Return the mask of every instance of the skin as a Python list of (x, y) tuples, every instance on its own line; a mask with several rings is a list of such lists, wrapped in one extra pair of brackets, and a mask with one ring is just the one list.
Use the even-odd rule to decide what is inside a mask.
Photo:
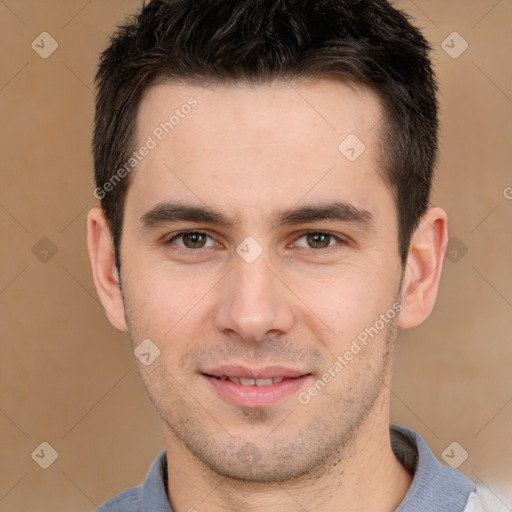
[[(160, 356), (148, 367), (137, 361), (145, 387), (162, 419), (169, 471), (168, 489), (173, 510), (243, 511), (341, 510), (393, 511), (405, 495), (413, 479), (392, 454), (389, 437), (389, 403), (393, 350), (398, 329), (414, 327), (426, 319), (435, 304), (447, 235), (446, 212), (433, 206), (425, 213), (412, 239), (405, 269), (399, 259), (396, 209), (391, 191), (380, 176), (379, 121), (383, 114), (377, 97), (369, 91), (326, 79), (311, 83), (204, 88), (180, 84), (161, 84), (148, 90), (138, 112), (136, 147), (192, 95), (199, 103), (138, 165), (127, 192), (121, 252), (122, 290), (119, 285), (110, 235), (102, 210), (93, 208), (88, 215), (88, 244), (96, 288), (109, 319), (116, 328), (129, 332), (135, 349), (147, 337), (160, 349)], [(311, 374), (299, 391), (307, 390), (349, 347), (358, 334), (374, 324), (398, 299), (403, 309), (306, 405), (299, 402), (295, 392), (269, 407), (240, 407), (218, 395), (201, 372), (225, 363), (261, 368), (276, 363)], [(297, 225), (275, 225), (272, 212), (340, 200), (372, 215), (372, 223), (317, 218)], [(211, 207), (233, 221), (233, 226), (180, 220), (143, 227), (142, 215), (164, 201)], [(367, 149), (351, 163), (337, 148), (346, 135), (355, 133)], [(249, 264), (235, 250), (248, 235), (256, 239), (263, 253)], [(206, 237), (168, 239), (185, 229), (201, 230)], [(333, 237), (320, 240), (302, 232), (328, 231)]]

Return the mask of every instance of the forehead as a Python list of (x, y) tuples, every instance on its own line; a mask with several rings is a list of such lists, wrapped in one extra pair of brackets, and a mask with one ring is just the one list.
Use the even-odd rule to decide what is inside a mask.
[[(209, 143), (255, 144), (285, 142), (291, 139), (309, 139), (309, 143), (315, 143), (317, 137), (323, 138), (329, 133), (336, 140), (351, 128), (362, 137), (368, 139), (367, 131), (375, 126), (382, 116), (380, 102), (375, 93), (366, 88), (329, 79), (301, 82), (278, 81), (271, 84), (243, 84), (237, 83), (204, 87), (174, 83), (162, 83), (152, 86), (145, 92), (138, 111), (137, 136), (142, 136), (151, 128), (169, 119), (173, 112), (182, 108), (194, 97), (198, 106), (193, 108), (193, 115), (185, 114), (190, 130), (200, 127), (193, 136), (199, 141), (208, 138)], [(187, 135), (182, 127), (173, 131), (174, 136)]]
[(276, 203), (295, 204), (307, 195), (310, 200), (322, 199), (327, 195), (356, 203), (363, 201), (366, 193), (387, 187), (379, 175), (379, 135), (382, 113), (380, 102), (373, 92), (359, 87), (352, 87), (337, 81), (327, 79), (308, 83), (281, 82), (270, 85), (237, 85), (206, 87), (164, 82), (147, 90), (138, 111), (135, 148), (141, 147), (151, 138), (153, 147), (136, 167), (128, 193), (139, 201), (146, 200), (146, 208), (160, 201), (182, 198), (203, 202), (208, 198), (210, 207), (233, 210), (275, 208)]

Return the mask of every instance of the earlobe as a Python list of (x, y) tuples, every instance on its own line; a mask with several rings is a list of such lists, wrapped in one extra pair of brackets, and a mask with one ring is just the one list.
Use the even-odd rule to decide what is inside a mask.
[(123, 300), (121, 292), (121, 284), (115, 263), (115, 253), (107, 222), (102, 209), (97, 207), (90, 210), (87, 219), (87, 239), (88, 251), (92, 269), (94, 282), (99, 298), (110, 322), (116, 329), (126, 332), (128, 331), (125, 315)]
[(445, 211), (440, 208), (435, 207), (428, 209), (421, 219), (418, 227), (412, 237), (402, 287), (402, 309), (398, 321), (398, 326), (402, 328), (414, 327), (422, 323), (430, 314), (435, 304), (441, 275), (444, 253), (448, 238), (447, 227), (447, 216)]

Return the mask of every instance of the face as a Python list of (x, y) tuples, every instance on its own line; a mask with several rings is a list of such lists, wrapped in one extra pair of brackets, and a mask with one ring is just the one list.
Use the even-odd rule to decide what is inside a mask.
[[(167, 438), (187, 448), (198, 460), (221, 475), (253, 481), (274, 481), (305, 475), (338, 459), (368, 421), (388, 421), (386, 409), (381, 407), (391, 364), (391, 351), (396, 331), (397, 303), (402, 272), (398, 251), (397, 218), (392, 193), (379, 175), (379, 121), (383, 112), (374, 94), (325, 79), (316, 83), (206, 88), (164, 83), (149, 89), (138, 114), (136, 148), (148, 143), (148, 136), (156, 143), (136, 167), (126, 197), (121, 252), (122, 284), (125, 313), (134, 348), (148, 338), (156, 359), (148, 365), (137, 362), (146, 390), (162, 418)], [(178, 109), (172, 128), (160, 126)]]

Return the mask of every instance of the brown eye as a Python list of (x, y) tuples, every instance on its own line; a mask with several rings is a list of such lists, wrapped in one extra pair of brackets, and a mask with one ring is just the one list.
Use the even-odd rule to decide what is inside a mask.
[[(208, 247), (207, 242), (211, 237), (207, 234), (203, 232), (192, 231), (190, 232), (182, 232), (175, 235), (169, 240), (168, 244), (174, 243), (180, 247), (188, 249), (202, 249), (200, 248)], [(181, 243), (176, 242), (181, 239)], [(209, 246), (213, 245), (211, 242)]]
[(304, 234), (300, 236), (298, 240), (304, 239), (306, 243), (297, 243), (298, 246), (303, 247), (317, 249), (324, 249), (329, 247), (333, 245), (337, 242), (343, 242), (333, 235), (329, 233), (319, 232), (310, 232)]
[(329, 246), (331, 237), (329, 235), (318, 233), (315, 233), (307, 235), (307, 240), (309, 245), (313, 248), (325, 248)]

